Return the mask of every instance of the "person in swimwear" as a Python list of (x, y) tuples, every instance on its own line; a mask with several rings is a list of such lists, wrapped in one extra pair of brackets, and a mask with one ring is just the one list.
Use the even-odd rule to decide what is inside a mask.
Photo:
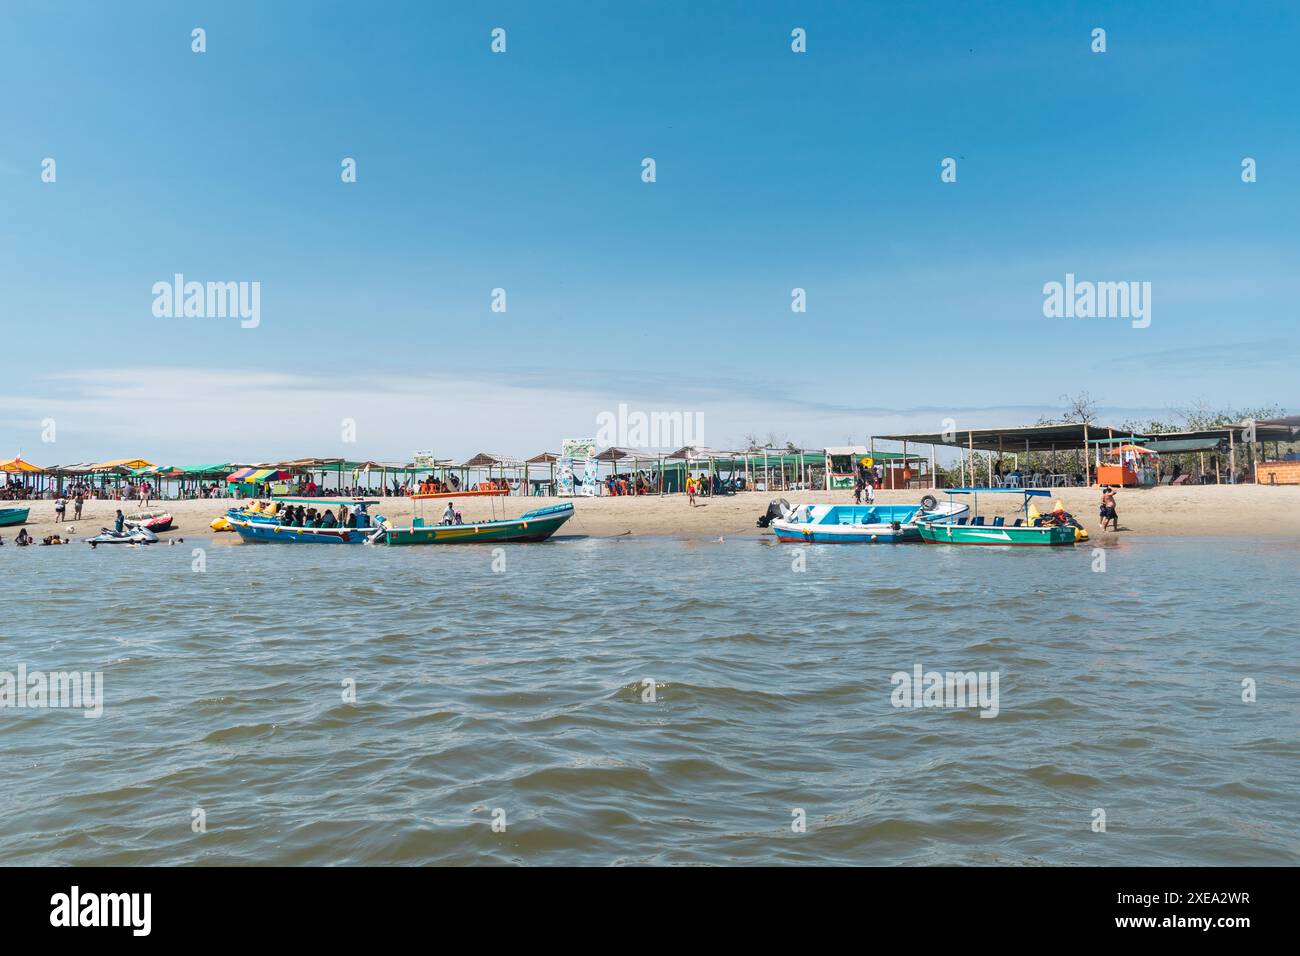
[[(1104, 486), (1102, 491), (1099, 515), (1101, 520), (1101, 530), (1107, 530), (1118, 531), (1118, 519), (1116, 507), (1116, 501), (1114, 489), (1109, 486)], [(1108, 530), (1107, 524), (1112, 525)]]

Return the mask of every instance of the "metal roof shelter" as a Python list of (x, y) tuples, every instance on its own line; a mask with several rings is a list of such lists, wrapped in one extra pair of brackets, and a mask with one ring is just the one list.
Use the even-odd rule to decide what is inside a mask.
[(1283, 442), (1291, 442), (1300, 441), (1300, 416), (1286, 416), (1280, 418), (1260, 421), (1255, 423), (1257, 435), (1262, 431), (1270, 433), (1259, 439)]
[(1142, 442), (1141, 447), (1160, 454), (1172, 454), (1205, 451), (1228, 451), (1228, 442), (1223, 439), (1205, 438), (1207, 439), (1175, 439), (1167, 440), (1161, 439)]
[(876, 436), (876, 439), (964, 448), (985, 451), (1025, 452), (1030, 451), (1050, 451), (1073, 447), (1083, 447), (1085, 443), (1101, 434), (1112, 433), (1117, 436), (1135, 437), (1131, 430), (1108, 425), (1077, 423), (1061, 423), (1057, 424), (988, 428), (958, 428), (947, 432), (903, 434)]
[[(877, 436), (871, 441), (886, 440), (903, 442), (905, 452), (908, 443), (931, 445), (931, 473), (937, 475), (933, 449), (941, 445), (962, 450), (961, 463), (964, 482), (973, 483), (973, 464), (968, 465), (967, 456), (979, 451), (1017, 455), (1021, 453), (1080, 450), (1083, 462), (1088, 462), (1089, 442), (1098, 434), (1131, 438), (1137, 437), (1129, 430), (1113, 426), (1084, 423), (1055, 423), (1024, 426), (955, 429), (941, 432)], [(991, 455), (987, 464), (990, 485), (993, 477), (993, 463)]]
[[(1300, 441), (1300, 416), (1289, 419), (1280, 419), (1253, 422), (1245, 421), (1239, 423), (1193, 430), (1155, 433), (1143, 436), (1152, 440), (1221, 440), (1236, 444), (1247, 444), (1253, 427), (1255, 442), (1273, 441), (1286, 443)], [(1295, 425), (1286, 424), (1293, 420)]]
[[(1300, 415), (1266, 421), (1245, 422), (1194, 430), (1149, 434), (1111, 425), (1088, 423), (1062, 423), (1012, 427), (957, 429), (947, 432), (876, 436), (880, 439), (958, 448), (968, 453), (980, 451), (1014, 454), (1022, 452), (1054, 452), (1081, 447), (1088, 461), (1091, 445), (1099, 460), (1102, 446), (1130, 441), (1168, 454), (1220, 449), (1228, 451), (1231, 461), (1231, 473), (1235, 476), (1236, 449), (1238, 445), (1269, 441), (1290, 442), (1300, 440)], [(961, 466), (966, 467), (965, 454)]]

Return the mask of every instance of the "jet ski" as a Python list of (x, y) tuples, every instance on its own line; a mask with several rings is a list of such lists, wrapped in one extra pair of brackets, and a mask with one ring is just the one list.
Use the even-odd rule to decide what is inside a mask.
[(100, 534), (86, 540), (93, 547), (101, 544), (150, 544), (158, 541), (158, 536), (148, 529), (143, 527), (136, 527), (129, 530), (120, 532), (107, 528), (102, 528)]

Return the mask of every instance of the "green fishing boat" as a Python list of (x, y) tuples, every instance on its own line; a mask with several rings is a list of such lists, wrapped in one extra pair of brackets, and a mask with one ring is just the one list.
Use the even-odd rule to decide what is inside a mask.
[(7, 508), (0, 508), (0, 527), (20, 525), (26, 523), (29, 513), (30, 508), (5, 507)]
[[(948, 489), (949, 495), (972, 495), (971, 518), (949, 519), (920, 523), (917, 527), (925, 543), (992, 546), (1054, 546), (1073, 545), (1078, 540), (1087, 540), (1087, 535), (1068, 514), (1054, 513), (1036, 518), (1030, 514), (1029, 503), (1031, 497), (1051, 497), (1047, 490), (980, 488)], [(1000, 516), (987, 520), (978, 514), (976, 493), (1008, 493), (1024, 495), (1024, 517), (1009, 519)]]
[(402, 528), (387, 527), (383, 540), (389, 545), (458, 544), (518, 542), (533, 542), (546, 540), (574, 515), (574, 507), (570, 502), (527, 512), (517, 518), (495, 520), (464, 524), (424, 524), (422, 517), (414, 518), (410, 527)]

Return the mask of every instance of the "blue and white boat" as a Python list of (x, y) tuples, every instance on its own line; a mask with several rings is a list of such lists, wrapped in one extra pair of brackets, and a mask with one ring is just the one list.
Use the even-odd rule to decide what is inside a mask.
[[(273, 512), (264, 509), (256, 511), (233, 509), (227, 512), (227, 520), (244, 541), (286, 543), (341, 544), (361, 544), (373, 537), (382, 537), (381, 517), (369, 515), (368, 507), (380, 503), (376, 500), (352, 498), (311, 498), (285, 497), (273, 499), (278, 506)], [(320, 507), (336, 511), (341, 506), (346, 506), (355, 519), (355, 525), (332, 527), (286, 523), (284, 517), (286, 507), (297, 505)]]
[(932, 496), (927, 495), (919, 505), (860, 505), (814, 504), (798, 506), (771, 520), (770, 527), (782, 542), (823, 543), (898, 543), (921, 540), (919, 524), (937, 520), (955, 520), (970, 510), (965, 504), (940, 503)]

